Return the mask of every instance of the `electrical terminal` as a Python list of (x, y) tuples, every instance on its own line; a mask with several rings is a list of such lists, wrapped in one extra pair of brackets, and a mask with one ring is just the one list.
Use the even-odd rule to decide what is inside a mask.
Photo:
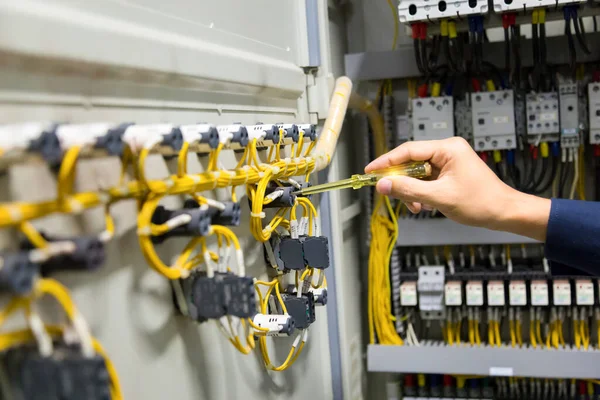
[[(230, 201), (222, 202), (212, 202), (207, 199), (207, 204), (209, 207), (208, 212), (211, 217), (210, 225), (236, 226), (240, 226), (241, 216), (241, 206), (240, 202), (234, 202)], [(194, 210), (201, 207), (197, 201), (193, 199), (187, 199), (184, 203), (184, 209)]]
[(0, 167), (4, 169), (11, 164), (25, 161), (33, 155), (45, 161), (49, 166), (54, 167), (60, 165), (62, 159), (63, 153), (56, 131), (57, 125), (49, 122), (43, 122), (37, 123), (33, 122), (31, 123), (7, 125), (0, 126), (0, 149), (2, 152), (0, 159)]
[(533, 280), (530, 285), (531, 291), (531, 297), (530, 302), (532, 306), (549, 306), (549, 295), (548, 282), (544, 280)]
[(152, 216), (151, 222), (156, 225), (166, 224), (171, 229), (160, 235), (152, 235), (152, 242), (158, 244), (170, 237), (185, 237), (204, 236), (208, 235), (212, 221), (212, 214), (210, 209), (206, 204), (193, 209), (189, 208), (185, 208), (178, 210), (170, 210), (159, 204), (154, 212)]
[[(308, 295), (312, 294), (315, 307), (320, 306), (326, 306), (328, 298), (328, 293), (326, 288), (322, 287), (316, 288), (311, 287), (305, 292), (303, 291), (304, 294)], [(288, 293), (295, 295), (297, 295), (297, 287), (292, 285), (287, 288)]]
[(299, 139), (299, 127), (295, 124), (286, 124), (280, 123), (276, 125), (280, 129), (281, 139), (281, 145), (288, 145), (298, 143)]
[(219, 143), (219, 134), (217, 128), (211, 124), (194, 124), (192, 125), (184, 125), (180, 126), (181, 134), (182, 132), (183, 141), (189, 143), (189, 148), (193, 153), (206, 154), (217, 148)]
[(553, 285), (553, 305), (558, 306), (571, 306), (572, 302), (571, 285), (568, 280), (558, 279), (559, 280), (554, 280)]
[(257, 141), (256, 144), (258, 149), (264, 148), (279, 144), (281, 139), (280, 135), (280, 131), (278, 126), (269, 124), (258, 124), (256, 125), (247, 126), (247, 130), (249, 138), (249, 142)]
[(183, 142), (183, 136), (180, 128), (169, 124), (153, 124), (149, 125), (132, 125), (127, 127), (123, 135), (123, 140), (136, 155), (145, 149), (165, 155), (174, 155), (182, 148)]
[(299, 131), (304, 133), (303, 134), (303, 140), (306, 142), (313, 142), (317, 140), (317, 132), (316, 125), (314, 124), (299, 124), (298, 127)]
[(122, 156), (124, 149), (123, 135), (128, 128), (134, 124), (130, 123), (124, 123), (116, 125), (108, 123), (92, 123), (88, 124), (61, 124), (56, 127), (56, 134), (59, 140), (62, 151), (64, 152), (73, 147), (77, 146), (82, 148), (81, 155), (94, 155), (95, 153), (106, 154), (113, 156)]
[[(314, 297), (312, 293), (304, 293), (300, 296), (293, 294), (283, 293), (282, 295), (283, 301), (289, 314), (295, 322), (295, 328), (305, 330), (316, 320)], [(284, 313), (278, 303), (278, 313)]]
[(257, 330), (255, 332), (256, 335), (276, 336), (291, 336), (294, 332), (296, 327), (294, 319), (288, 314), (261, 314), (259, 313), (254, 316), (253, 321), (254, 325), (264, 329), (269, 329), (265, 332)]
[(242, 150), (248, 145), (249, 139), (249, 135), (246, 126), (239, 124), (233, 124), (229, 125), (221, 125), (217, 126), (217, 129), (220, 143), (222, 143), (224, 148), (234, 150)]
[(31, 260), (29, 252), (22, 251), (20, 252), (4, 252), (0, 253), (0, 293), (5, 291), (19, 295), (24, 295), (28, 293), (32, 290), (34, 281), (38, 275), (40, 270), (39, 265)]
[(265, 193), (265, 197), (271, 196), (272, 201), (268, 203), (263, 205), (263, 208), (286, 208), (291, 207), (295, 204), (297, 195), (294, 192), (297, 190), (292, 186), (279, 186), (271, 182), (267, 187)]

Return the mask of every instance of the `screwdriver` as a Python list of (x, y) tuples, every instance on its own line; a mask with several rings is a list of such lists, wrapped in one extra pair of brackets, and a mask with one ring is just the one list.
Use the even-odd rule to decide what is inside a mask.
[(432, 168), (429, 162), (419, 161), (421, 162), (409, 162), (379, 170), (376, 170), (366, 174), (360, 174), (352, 175), (350, 178), (337, 181), (308, 187), (292, 192), (294, 195), (310, 195), (323, 192), (342, 189), (351, 188), (356, 190), (365, 186), (374, 186), (382, 178), (390, 176), (399, 176), (399, 175), (422, 179), (431, 176)]

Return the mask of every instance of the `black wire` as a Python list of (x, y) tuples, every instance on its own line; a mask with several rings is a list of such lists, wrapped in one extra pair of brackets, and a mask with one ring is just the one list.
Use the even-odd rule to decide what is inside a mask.
[(581, 18), (575, 19), (574, 17), (573, 22), (573, 24), (575, 28), (575, 31), (578, 42), (581, 48), (584, 52), (586, 54), (590, 56), (591, 52), (588, 47), (587, 42), (583, 34), (584, 32), (583, 22)]
[[(528, 192), (533, 193), (537, 192), (544, 179), (548, 170), (548, 158), (542, 158), (541, 168), (539, 171), (539, 175), (535, 174), (535, 176), (536, 176), (532, 185), (529, 189)], [(539, 165), (539, 162), (535, 163)]]
[(427, 41), (426, 39), (423, 39), (419, 40), (420, 47), (421, 63), (422, 64), (425, 71), (425, 75), (428, 75), (430, 71), (429, 72), (429, 67), (427, 53)]
[(552, 157), (551, 162), (551, 167), (550, 174), (548, 179), (541, 187), (536, 190), (531, 193), (533, 194), (541, 194), (547, 191), (552, 185), (556, 176), (557, 171), (559, 162), (558, 157)]
[(537, 164), (530, 154), (525, 151), (522, 152), (525, 171), (527, 177), (522, 187), (522, 190), (527, 191), (531, 190), (535, 181), (535, 173)]
[(598, 30), (597, 21), (596, 16), (593, 16), (593, 28), (594, 32), (597, 32)]
[(563, 193), (564, 187), (566, 184), (571, 173), (571, 171), (572, 163), (563, 163), (562, 166), (561, 173), (559, 177), (559, 184), (558, 197), (563, 197)]
[(538, 90), (539, 74), (540, 61), (539, 58), (539, 45), (538, 28), (538, 24), (532, 24), (532, 35), (533, 57), (533, 69), (532, 73), (533, 89)]
[(520, 52), (520, 28), (514, 24), (511, 28), (511, 41), (513, 45), (513, 53), (515, 60), (515, 64), (513, 78), (514, 85), (518, 90), (520, 87), (521, 61)]
[(423, 66), (421, 61), (420, 48), (420, 40), (416, 38), (414, 40), (413, 38), (414, 55), (417, 66), (418, 69), (421, 74), (425, 74), (425, 70)]
[(544, 85), (543, 89), (547, 91), (549, 90), (548, 86), (546, 85), (547, 81), (546, 82), (547, 76), (547, 57), (546, 36), (545, 23), (539, 23), (539, 36), (540, 44), (539, 42), (540, 50), (540, 74), (544, 81)]

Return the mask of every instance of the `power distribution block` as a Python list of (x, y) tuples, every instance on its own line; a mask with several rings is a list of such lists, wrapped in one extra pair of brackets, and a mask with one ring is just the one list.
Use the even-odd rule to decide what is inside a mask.
[(412, 103), (413, 117), (413, 136), (414, 140), (432, 140), (449, 138), (454, 136), (454, 121), (453, 98), (448, 95), (443, 97), (434, 97), (413, 99)]
[(559, 107), (558, 96), (556, 92), (547, 92), (545, 93), (532, 93), (527, 95), (526, 100), (527, 130), (529, 143), (539, 143), (540, 141), (555, 142), (559, 140)]
[(578, 87), (576, 83), (570, 84), (560, 84), (559, 89), (560, 119), (560, 140), (562, 148), (578, 148), (580, 143), (579, 132), (579, 110)]
[(399, 21), (404, 23), (423, 22), (429, 22), (432, 20), (444, 18), (454, 18), (472, 15), (479, 15), (488, 13), (488, 2), (484, 0), (440, 0), (436, 1), (422, 0), (415, 0), (411, 1), (400, 1), (398, 8)]
[(588, 86), (589, 115), (590, 143), (591, 144), (600, 144), (600, 83), (590, 83)]
[(587, 2), (584, 0), (493, 0), (493, 7), (495, 12), (500, 13), (514, 11), (521, 11), (525, 12), (537, 8), (541, 8), (554, 7), (577, 4)]
[(473, 137), (474, 144), (476, 151), (503, 150), (512, 149), (516, 148), (514, 99), (514, 95), (512, 90), (504, 90), (491, 92), (475, 93), (471, 93)]
[(53, 353), (50, 357), (43, 357), (35, 346), (16, 347), (8, 351), (2, 358), (4, 377), (9, 385), (3, 385), (2, 393), (15, 400), (48, 400), (71, 399), (102, 400), (111, 399), (110, 390), (110, 380), (104, 359), (98, 355), (90, 358), (82, 356), (78, 348), (68, 347), (62, 344), (55, 345)]

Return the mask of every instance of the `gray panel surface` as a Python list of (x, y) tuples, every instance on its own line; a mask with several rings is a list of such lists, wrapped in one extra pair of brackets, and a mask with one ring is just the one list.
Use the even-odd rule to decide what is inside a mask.
[(465, 375), (522, 376), (537, 378), (562, 378), (595, 379), (600, 378), (600, 351), (556, 350), (543, 350), (526, 348), (494, 347), (447, 346), (440, 343), (429, 343), (419, 346), (398, 346), (368, 345), (367, 364), (369, 372), (415, 373)]

